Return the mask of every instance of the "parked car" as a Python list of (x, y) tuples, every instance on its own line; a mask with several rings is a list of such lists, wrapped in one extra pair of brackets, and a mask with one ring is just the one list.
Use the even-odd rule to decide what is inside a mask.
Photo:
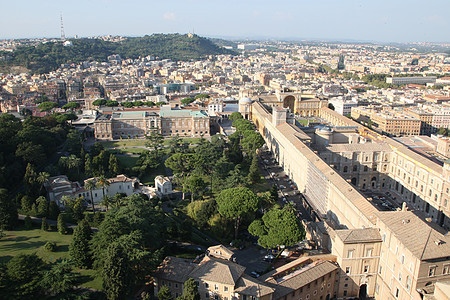
[(249, 274), (253, 277), (256, 278), (260, 277), (260, 274), (255, 271), (253, 271)]
[(272, 262), (272, 261), (274, 258), (274, 256), (270, 254), (268, 255), (266, 255), (263, 260), (268, 262)]

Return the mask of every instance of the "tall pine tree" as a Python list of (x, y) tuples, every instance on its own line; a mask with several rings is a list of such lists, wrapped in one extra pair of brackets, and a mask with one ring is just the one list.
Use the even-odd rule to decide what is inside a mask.
[(5, 189), (0, 189), (0, 228), (3, 229), (11, 229), (16, 225), (18, 217), (18, 212), (13, 200), (8, 196), (8, 191)]
[(83, 219), (74, 230), (73, 238), (71, 243), (69, 246), (69, 256), (76, 266), (82, 268), (88, 268), (91, 266), (90, 241), (92, 236), (92, 232), (90, 227), (87, 221)]
[(254, 154), (252, 160), (249, 170), (248, 179), (249, 183), (252, 184), (259, 183), (261, 178), (261, 174), (258, 167), (258, 158), (256, 154)]
[(103, 289), (107, 296), (107, 298), (112, 300), (126, 298), (132, 287), (132, 276), (129, 275), (133, 272), (130, 266), (126, 252), (122, 245), (118, 242), (114, 242), (107, 249), (104, 263), (101, 272), (103, 279)]

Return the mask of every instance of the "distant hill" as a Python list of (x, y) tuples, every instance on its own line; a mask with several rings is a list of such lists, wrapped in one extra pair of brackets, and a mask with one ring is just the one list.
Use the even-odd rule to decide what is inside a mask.
[(26, 67), (34, 73), (46, 73), (56, 69), (62, 64), (71, 63), (77, 63), (88, 60), (106, 61), (108, 56), (114, 54), (119, 54), (123, 58), (136, 58), (149, 55), (156, 56), (162, 59), (170, 59), (175, 61), (182, 60), (196, 60), (201, 59), (209, 55), (228, 54), (234, 54), (234, 52), (226, 49), (215, 44), (208, 39), (195, 35), (191, 36), (178, 34), (153, 34), (155, 35), (140, 37), (131, 37), (119, 43), (105, 41), (98, 39), (71, 39), (73, 46), (64, 47), (61, 42), (52, 42), (40, 44), (36, 46), (31, 46), (19, 47), (13, 53), (3, 54), (8, 59), (0, 61), (0, 68), (5, 69), (15, 66), (19, 66)]

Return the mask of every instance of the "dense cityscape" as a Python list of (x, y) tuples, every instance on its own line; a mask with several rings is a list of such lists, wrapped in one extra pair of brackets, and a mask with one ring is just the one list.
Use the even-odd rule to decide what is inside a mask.
[(449, 43), (391, 43), (209, 39), (192, 33), (151, 35), (140, 38), (116, 36), (0, 40), (0, 299), (212, 299), (219, 300), (358, 299), (449, 299), (450, 281), (450, 79)]

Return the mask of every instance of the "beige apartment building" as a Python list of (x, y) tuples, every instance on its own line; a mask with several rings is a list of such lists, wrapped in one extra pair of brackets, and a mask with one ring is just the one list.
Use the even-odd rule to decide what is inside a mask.
[(406, 115), (401, 113), (384, 111), (376, 110), (368, 108), (362, 107), (354, 107), (352, 111), (351, 115), (353, 119), (361, 121), (368, 123), (372, 122), (374, 129), (380, 132), (390, 134), (396, 136), (415, 135), (419, 135), (421, 131), (421, 120), (417, 118)]
[[(323, 227), (324, 233), (311, 232), (310, 236), (323, 237), (321, 244), (337, 257), (340, 268), (338, 298), (343, 298), (366, 295), (378, 299), (419, 299), (426, 293), (432, 292), (436, 280), (450, 280), (446, 265), (450, 263), (450, 236), (444, 232), (450, 227), (448, 203), (450, 183), (450, 164), (440, 165), (420, 155), (401, 144), (387, 137), (357, 126), (350, 119), (347, 128), (354, 128), (354, 133), (348, 133), (332, 127), (326, 130), (331, 140), (339, 145), (322, 143), (322, 148), (316, 148), (317, 131), (304, 132), (290, 124), (280, 122), (280, 118), (274, 117), (257, 101), (252, 104), (252, 119), (266, 141), (266, 145), (280, 165), (301, 191), (315, 218), (316, 226), (307, 226), (312, 230)], [(399, 203), (405, 202), (402, 211), (384, 212), (359, 192), (362, 188), (382, 191), (390, 191), (396, 196)], [(415, 274), (406, 273), (403, 265), (387, 259), (388, 253), (397, 253), (399, 261), (412, 261)], [(322, 116), (328, 115), (341, 122), (339, 126), (344, 127), (344, 120), (332, 114), (338, 114), (324, 107)], [(362, 239), (360, 229), (368, 230)], [(405, 254), (405, 258), (398, 254), (401, 249)], [(397, 290), (396, 282), (402, 283)], [(408, 294), (400, 288), (409, 289)]]

